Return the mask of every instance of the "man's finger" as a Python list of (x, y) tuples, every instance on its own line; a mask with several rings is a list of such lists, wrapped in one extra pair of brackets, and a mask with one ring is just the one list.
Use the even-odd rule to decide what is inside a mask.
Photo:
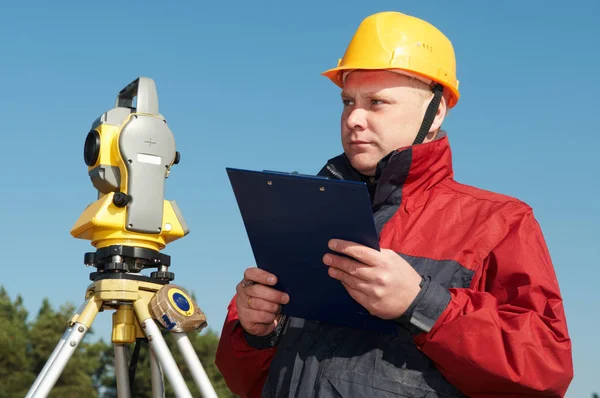
[(289, 301), (289, 297), (287, 294), (267, 286), (259, 284), (254, 285), (243, 289), (245, 295), (262, 299), (271, 302), (279, 304), (287, 304)]
[[(251, 309), (245, 308), (244, 310), (243, 308), (244, 316), (240, 317), (240, 321), (245, 321), (242, 323), (251, 324), (269, 324), (273, 322), (279, 314), (270, 312)], [(242, 311), (242, 309), (239, 310)]]
[(240, 282), (241, 287), (243, 287), (243, 288), (251, 286), (255, 284), (257, 282), (250, 280), (245, 279)]
[(364, 281), (346, 273), (335, 268), (330, 267), (328, 271), (329, 275), (335, 279), (339, 280), (345, 285), (351, 288), (351, 289), (360, 291), (365, 293), (369, 287), (369, 284)]
[(328, 242), (328, 247), (332, 250), (339, 253), (344, 254), (361, 262), (372, 266), (377, 264), (381, 253), (378, 251), (357, 243), (338, 239), (333, 239)]
[(372, 268), (369, 266), (357, 261), (347, 257), (327, 253), (323, 256), (323, 260), (324, 264), (337, 269), (357, 278), (364, 280), (368, 280), (368, 271)]
[(364, 307), (368, 309), (369, 308), (370, 300), (368, 296), (363, 292), (360, 290), (351, 287), (343, 282), (341, 282), (342, 284), (346, 289), (352, 298), (353, 298), (360, 304)]
[(246, 303), (250, 309), (268, 312), (270, 313), (277, 314), (281, 309), (281, 305), (270, 301), (267, 301), (257, 297), (253, 297), (249, 296)]
[(249, 333), (253, 335), (260, 336), (266, 336), (274, 330), (278, 323), (280, 319), (275, 319), (272, 323), (264, 324), (260, 323), (256, 323), (247, 325), (242, 324), (242, 327)]
[(247, 281), (253, 281), (262, 284), (271, 286), (276, 284), (277, 280), (276, 276), (264, 270), (254, 267), (252, 267), (245, 270), (244, 275), (244, 279)]

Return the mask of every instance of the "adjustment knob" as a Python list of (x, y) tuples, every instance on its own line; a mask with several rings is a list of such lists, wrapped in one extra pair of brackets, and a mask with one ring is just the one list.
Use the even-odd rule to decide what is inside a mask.
[(161, 279), (165, 280), (170, 281), (174, 280), (175, 276), (174, 273), (166, 271), (157, 271), (151, 273), (151, 277), (154, 278)]
[(96, 254), (93, 252), (89, 252), (84, 254), (84, 264), (88, 266), (91, 266), (95, 264), (96, 262)]
[(113, 198), (113, 204), (118, 207), (124, 207), (131, 201), (131, 197), (121, 192), (116, 192)]

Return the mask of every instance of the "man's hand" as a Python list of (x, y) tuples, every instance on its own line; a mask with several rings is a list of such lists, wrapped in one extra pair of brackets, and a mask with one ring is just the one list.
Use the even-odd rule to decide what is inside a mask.
[(393, 251), (383, 248), (381, 252), (359, 244), (347, 241), (334, 239), (329, 242), (329, 248), (333, 251), (349, 256), (350, 258), (328, 253), (324, 255), (323, 261), (329, 268), (328, 272), (330, 276), (340, 281), (352, 297), (373, 315), (385, 319), (394, 319), (400, 317), (407, 309), (420, 291), (421, 276), (403, 258)]
[(273, 331), (277, 325), (281, 317), (281, 304), (285, 304), (289, 302), (288, 295), (270, 287), (277, 283), (276, 276), (258, 268), (253, 267), (245, 270), (244, 275), (244, 279), (236, 287), (237, 294), (236, 299), (239, 320), (243, 328), (249, 333), (256, 336), (263, 336), (267, 335)]

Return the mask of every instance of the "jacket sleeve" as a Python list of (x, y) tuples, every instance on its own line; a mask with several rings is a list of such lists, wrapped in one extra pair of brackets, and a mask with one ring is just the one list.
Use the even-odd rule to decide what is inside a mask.
[(267, 376), (269, 367), (273, 358), (276, 348), (271, 344), (265, 344), (258, 341), (251, 346), (246, 339), (251, 337), (246, 335), (238, 320), (238, 314), (234, 296), (228, 307), (228, 313), (222, 331), (217, 349), (215, 363), (222, 375), (229, 389), (235, 394), (243, 398), (253, 398), (261, 396), (263, 386)]
[[(431, 327), (413, 335), (420, 350), (434, 361), (444, 376), (465, 394), (474, 397), (499, 397), (539, 395), (557, 397), (563, 397), (573, 377), (572, 351), (562, 299), (555, 273), (540, 227), (530, 210), (513, 224), (507, 234), (491, 251), (480, 270), (475, 274), (470, 288), (444, 288), (431, 281), (415, 311), (426, 325), (431, 320)], [(446, 294), (446, 304), (436, 313), (440, 300)]]

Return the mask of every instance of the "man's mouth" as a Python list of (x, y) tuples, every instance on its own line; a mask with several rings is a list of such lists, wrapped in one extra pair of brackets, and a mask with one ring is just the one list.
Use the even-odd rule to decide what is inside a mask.
[(350, 145), (365, 145), (370, 144), (370, 142), (359, 140), (352, 140), (350, 143)]

